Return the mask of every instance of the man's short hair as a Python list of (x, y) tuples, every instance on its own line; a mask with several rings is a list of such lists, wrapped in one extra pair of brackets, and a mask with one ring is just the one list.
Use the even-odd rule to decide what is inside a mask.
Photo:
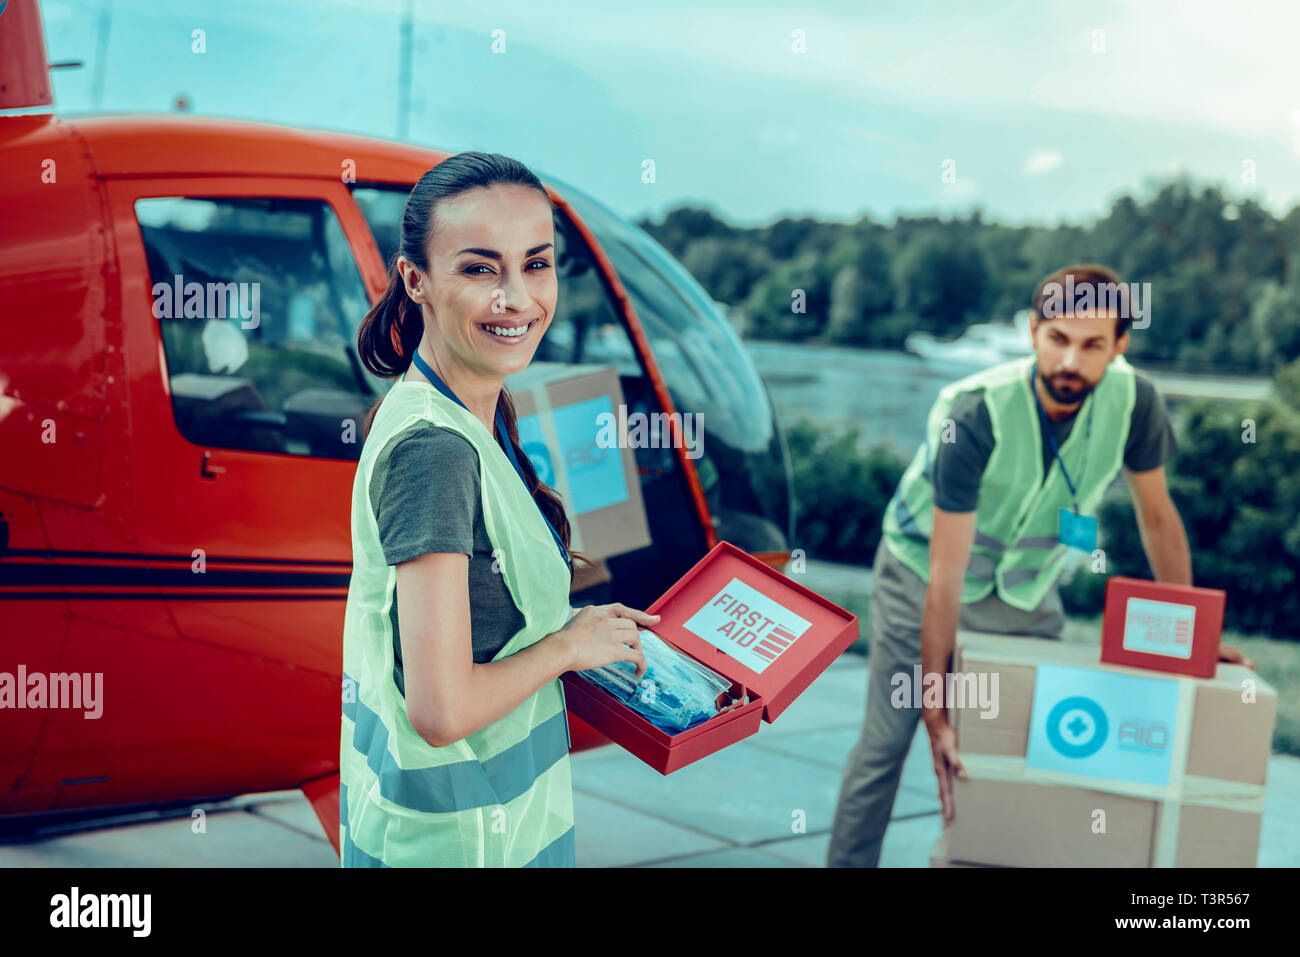
[(1122, 337), (1131, 326), (1132, 318), (1127, 288), (1110, 268), (1097, 264), (1078, 264), (1061, 268), (1042, 279), (1034, 291), (1031, 307), (1034, 314), (1040, 318), (1051, 318), (1079, 313), (1087, 314), (1089, 308), (1095, 314), (1108, 306), (1116, 309), (1118, 316), (1116, 323), (1115, 339)]

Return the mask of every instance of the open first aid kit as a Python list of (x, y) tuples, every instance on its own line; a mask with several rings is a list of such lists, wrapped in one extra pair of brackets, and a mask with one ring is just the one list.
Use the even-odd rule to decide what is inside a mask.
[(568, 710), (665, 775), (757, 732), (761, 721), (773, 721), (858, 637), (857, 617), (794, 581), (729, 542), (720, 541), (645, 611), (662, 616), (659, 622), (641, 633), (648, 669), (638, 682), (632, 663), (563, 675)]
[(1256, 866), (1276, 704), (1276, 690), (1245, 666), (1220, 663), (1213, 677), (1201, 678), (1097, 661), (1098, 647), (1043, 639), (958, 631), (949, 713), (968, 780), (953, 779), (954, 819), (943, 835), (947, 861), (1009, 866)]

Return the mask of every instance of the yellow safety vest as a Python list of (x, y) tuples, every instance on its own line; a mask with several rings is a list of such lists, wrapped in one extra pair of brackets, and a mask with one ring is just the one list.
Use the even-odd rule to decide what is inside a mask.
[(392, 386), (376, 414), (364, 446), (354, 482), (351, 517), (353, 564), (344, 625), (342, 722), (340, 750), (340, 826), (342, 866), (574, 866), (574, 832), (567, 717), (560, 679), (548, 682), (506, 716), (452, 744), (435, 748), (414, 731), (407, 716), (405, 700), (395, 683), (391, 607), (396, 597), (396, 568), (386, 563), (368, 487), (380, 451), (404, 432), (427, 421), (465, 436), (478, 452), (483, 521), (509, 591), (526, 623), (493, 658), (500, 661), (562, 627), (569, 619), (570, 572), (545, 521), (502, 448), (481, 421), (428, 383), (400, 380)]
[[(1030, 355), (975, 373), (944, 388), (929, 413), (925, 438), (903, 476), (885, 512), (882, 529), (885, 546), (925, 581), (929, 581), (929, 545), (933, 524), (932, 470), (953, 403), (960, 394), (982, 388), (995, 443), (981, 480), (975, 520), (976, 533), (964, 579), (961, 602), (974, 603), (996, 589), (1003, 602), (1024, 610), (1036, 610), (1062, 570), (1068, 548), (1057, 540), (1059, 509), (1074, 506), (1070, 491), (1055, 460), (1045, 482), (1041, 458), (1042, 424), (1028, 376), (1037, 358)], [(1135, 397), (1134, 369), (1121, 354), (1108, 365), (1100, 383), (1087, 395), (1060, 453), (1075, 480), (1081, 514), (1092, 513), (1122, 465)], [(1090, 413), (1095, 419), (1086, 455), (1084, 422)]]

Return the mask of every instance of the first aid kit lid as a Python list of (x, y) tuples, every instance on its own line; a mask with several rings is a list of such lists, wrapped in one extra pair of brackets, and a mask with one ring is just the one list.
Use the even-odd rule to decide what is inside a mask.
[(744, 684), (752, 696), (764, 698), (764, 719), (771, 722), (857, 638), (857, 616), (822, 597), (729, 542), (721, 541), (646, 610), (663, 618), (651, 630), (682, 651), (726, 677)]

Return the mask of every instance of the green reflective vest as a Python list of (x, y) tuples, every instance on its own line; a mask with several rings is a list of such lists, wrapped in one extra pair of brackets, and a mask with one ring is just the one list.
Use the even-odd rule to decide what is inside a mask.
[[(933, 465), (940, 442), (954, 440), (948, 413), (959, 394), (981, 388), (992, 426), (994, 445), (979, 486), (975, 537), (963, 584), (962, 603), (976, 602), (994, 590), (1008, 604), (1024, 610), (1036, 610), (1061, 571), (1068, 549), (1057, 540), (1060, 507), (1073, 508), (1070, 491), (1055, 460), (1044, 483), (1041, 451), (1042, 423), (1028, 377), (1036, 356), (1009, 361), (945, 386), (928, 415), (925, 438), (904, 474), (883, 518), (884, 546), (928, 583), (929, 579), (929, 542), (933, 525)], [(1135, 396), (1134, 369), (1121, 354), (1111, 362), (1098, 385), (1084, 401), (1060, 453), (1077, 491), (1080, 514), (1092, 514), (1105, 490), (1121, 469)], [(1085, 422), (1092, 411), (1091, 441), (1085, 442)]]
[(412, 428), (431, 423), (454, 430), (470, 441), (478, 452), (483, 521), (509, 591), (526, 622), (493, 659), (498, 661), (558, 630), (569, 620), (570, 573), (542, 516), (500, 445), (481, 421), (427, 383), (400, 380), (392, 386), (376, 414), (362, 451), (353, 489), (351, 517), (353, 568), (346, 605), (343, 648), (343, 695), (340, 752), (340, 842), (342, 866), (574, 866), (574, 833), (567, 716), (560, 680), (550, 681), (506, 716), (452, 744), (435, 748), (414, 731), (395, 680), (391, 605), (396, 599), (396, 568), (385, 562), (369, 488), (376, 460), (384, 447)]

